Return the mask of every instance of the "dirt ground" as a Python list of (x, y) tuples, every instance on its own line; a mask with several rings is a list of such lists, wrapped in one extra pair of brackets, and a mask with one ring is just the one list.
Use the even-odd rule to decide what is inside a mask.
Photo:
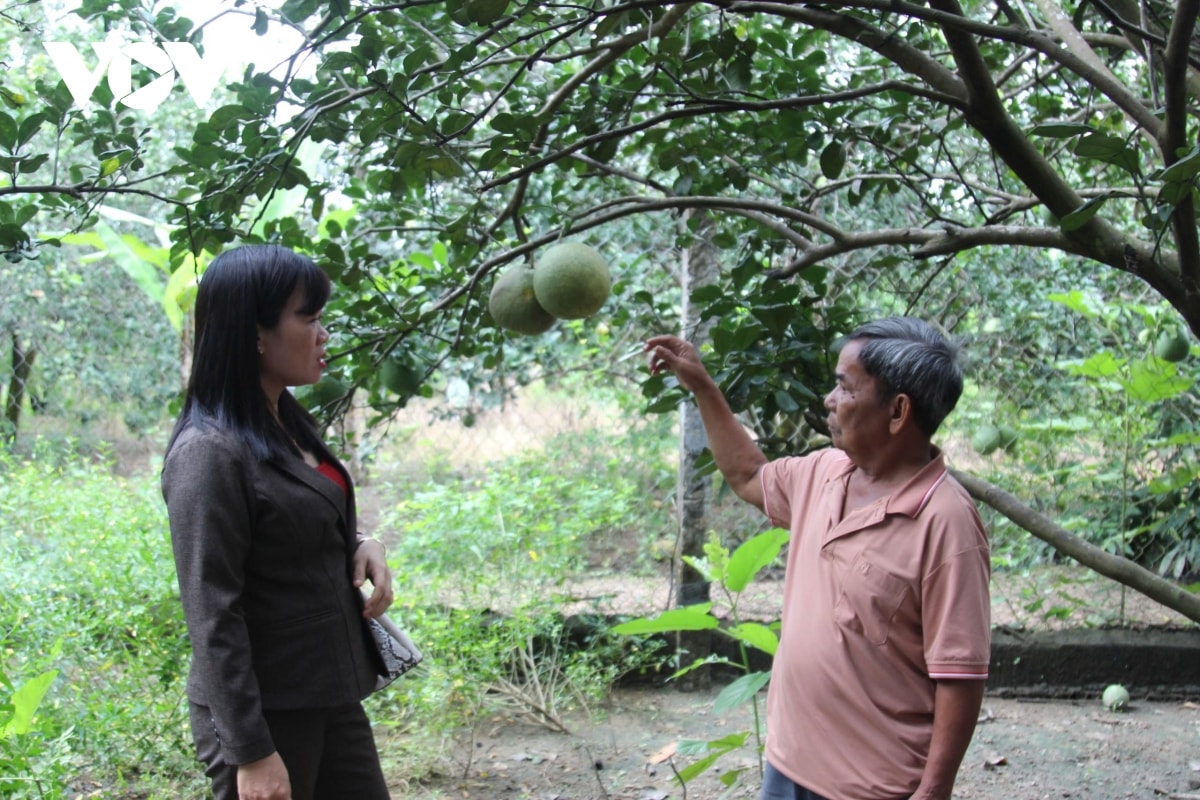
[[(696, 759), (675, 754), (680, 739), (712, 739), (753, 728), (749, 707), (719, 718), (710, 711), (717, 692), (682, 693), (671, 689), (618, 689), (608, 707), (591, 716), (570, 717), (568, 735), (518, 721), (498, 718), (477, 733), (474, 741), (460, 739), (445, 774), (422, 785), (395, 790), (394, 797), (457, 798), (464, 800), (706, 800), (756, 797), (758, 786), (756, 753), (752, 746), (724, 755), (712, 768), (681, 789), (673, 774)], [(1039, 800), (1058, 797), (1097, 800), (1144, 798), (1200, 800), (1200, 703), (1133, 703), (1126, 713), (1109, 712), (1097, 701), (1034, 701), (987, 697), (974, 739), (959, 774), (954, 797), (966, 800)], [(742, 780), (729, 789), (719, 781), (720, 773), (745, 768)]]
[[(724, 755), (707, 771), (682, 788), (673, 776), (697, 757), (675, 753), (681, 740), (707, 740), (754, 729), (752, 711), (746, 706), (719, 718), (711, 711), (719, 686), (708, 692), (683, 693), (673, 688), (620, 688), (605, 707), (568, 719), (569, 735), (501, 716), (456, 741), (443, 773), (418, 786), (395, 787), (394, 797), (479, 800), (708, 800), (758, 797), (758, 763), (753, 744)], [(958, 800), (1127, 799), (1200, 800), (1200, 697), (1153, 703), (1136, 696), (1127, 713), (1111, 713), (1097, 700), (1016, 698), (999, 691), (986, 696), (981, 719), (959, 775), (954, 796)], [(1138, 595), (1121, 598), (1118, 586), (1081, 570), (1059, 569), (1052, 575), (997, 576), (993, 586), (993, 623), (1023, 630), (1058, 630), (1112, 621), (1117, 608), (1125, 626), (1144, 629), (1188, 625), (1184, 618)], [(651, 614), (666, 607), (668, 587), (664, 579), (637, 580), (609, 575), (583, 579), (568, 588), (563, 613), (594, 612)], [(768, 619), (778, 613), (781, 581), (768, 579), (753, 584), (739, 604), (743, 617)], [(739, 768), (745, 772), (731, 788), (721, 783), (720, 775)], [(1021, 610), (1040, 601), (1055, 614), (1031, 614)]]

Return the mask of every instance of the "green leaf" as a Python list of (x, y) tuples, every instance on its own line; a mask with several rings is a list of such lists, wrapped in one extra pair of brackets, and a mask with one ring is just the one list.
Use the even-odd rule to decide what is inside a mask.
[(39, 153), (32, 157), (20, 159), (20, 173), (29, 174), (34, 172), (50, 160), (50, 154), (46, 153)]
[(711, 753), (711, 754), (689, 765), (678, 771), (677, 778), (681, 783), (686, 784), (691, 780), (707, 771), (720, 757), (724, 753)]
[(18, 132), (18, 146), (26, 144), (36, 135), (42, 124), (46, 119), (45, 115), (40, 113), (29, 116), (20, 122)]
[(50, 670), (27, 681), (12, 694), (13, 715), (0, 728), (0, 739), (26, 734), (31, 730), (33, 718), (45, 695), (58, 674), (58, 670)]
[(772, 335), (778, 338), (783, 337), (789, 327), (795, 319), (796, 309), (792, 304), (774, 304), (767, 306), (757, 306), (751, 309), (753, 316), (761, 322)]
[(1075, 154), (1083, 158), (1093, 158), (1119, 167), (1130, 173), (1136, 173), (1138, 164), (1137, 153), (1130, 147), (1122, 139), (1104, 134), (1092, 133), (1081, 138), (1074, 147)]
[(0, 112), (0, 146), (11, 152), (15, 150), (19, 144), (19, 129), (17, 124), (12, 116), (4, 112)]
[(1047, 296), (1048, 300), (1062, 304), (1087, 318), (1095, 318), (1099, 316), (1100, 312), (1093, 297), (1077, 290), (1066, 293), (1054, 293)]
[(750, 731), (732, 733), (716, 739), (709, 740), (683, 739), (677, 743), (676, 752), (683, 756), (701, 756), (716, 752), (722, 754), (746, 745)]
[(646, 634), (681, 631), (711, 630), (719, 627), (719, 621), (709, 613), (713, 603), (702, 603), (678, 609), (669, 610), (655, 617), (642, 618), (619, 624), (612, 629), (614, 633), (625, 635)]
[(785, 414), (790, 414), (794, 413), (800, 409), (800, 405), (795, 400), (790, 393), (782, 390), (776, 390), (773, 395), (776, 404), (780, 411)]
[(1136, 401), (1148, 403), (1158, 402), (1179, 396), (1190, 389), (1193, 382), (1190, 377), (1179, 375), (1174, 363), (1155, 358), (1136, 361), (1131, 366), (1129, 379), (1120, 380), (1121, 384), (1130, 398)]
[(820, 154), (819, 162), (822, 173), (827, 179), (834, 180), (840, 177), (846, 161), (846, 152), (841, 142), (835, 141), (826, 146)]
[(503, 17), (508, 7), (508, 0), (468, 0), (466, 7), (467, 16), (470, 21), (480, 25), (489, 25)]
[(767, 626), (760, 623), (743, 623), (726, 630), (728, 634), (735, 639), (773, 656), (777, 650), (779, 642), (777, 634)]
[(1189, 181), (1200, 172), (1200, 148), (1196, 148), (1172, 164), (1163, 171), (1159, 178), (1165, 182), (1182, 182)]
[(1097, 214), (1110, 197), (1107, 193), (1098, 197), (1090, 199), (1081, 206), (1060, 219), (1059, 226), (1065, 232), (1070, 232), (1081, 228)]
[(721, 354), (726, 354), (744, 351), (753, 345), (761, 335), (763, 330), (760, 324), (745, 324), (733, 330), (722, 327), (712, 329), (712, 338), (714, 350)]
[(713, 705), (713, 712), (719, 715), (749, 703), (756, 695), (769, 681), (771, 676), (771, 672), (754, 672), (743, 676), (728, 685), (720, 692)]
[(1071, 373), (1087, 377), (1098, 378), (1106, 378), (1119, 374), (1126, 360), (1116, 358), (1113, 354), (1107, 351), (1102, 351), (1081, 362), (1067, 363), (1063, 366)]
[(381, 384), (388, 390), (402, 397), (412, 397), (418, 394), (424, 381), (424, 372), (407, 356), (393, 354), (383, 361), (378, 367), (378, 373)]
[(4, 86), (0, 86), (0, 99), (4, 104), (13, 109), (18, 109), (24, 106), (27, 102), (27, 98), (25, 94), (14, 91)]
[(726, 588), (735, 593), (743, 591), (760, 570), (774, 561), (789, 536), (789, 532), (781, 528), (774, 528), (758, 534), (743, 542), (730, 557), (724, 581)]
[(224, 131), (230, 126), (242, 120), (252, 120), (255, 115), (253, 111), (245, 106), (237, 104), (228, 104), (219, 108), (210, 115), (208, 123), (213, 128), (220, 131)]

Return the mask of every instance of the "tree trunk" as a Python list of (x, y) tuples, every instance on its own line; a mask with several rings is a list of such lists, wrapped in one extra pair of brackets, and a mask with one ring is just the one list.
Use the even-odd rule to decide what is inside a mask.
[(1200, 622), (1200, 597), (1145, 569), (1129, 559), (1110, 554), (1067, 531), (1000, 488), (974, 476), (955, 470), (950, 472), (975, 499), (986, 504), (1004, 515), (1023, 529), (1051, 545), (1057, 551), (1077, 561), (1084, 566), (1135, 590), (1196, 622)]
[(37, 352), (36, 348), (23, 349), (18, 333), (14, 330), (11, 334), (11, 359), (12, 369), (5, 408), (4, 440), (11, 445), (16, 440), (19, 429), (20, 416)]
[[(704, 576), (683, 560), (683, 556), (702, 558), (709, 528), (708, 517), (711, 475), (698, 475), (696, 463), (709, 443), (698, 410), (690, 400), (680, 407), (680, 451), (677, 496), (679, 526), (675, 551), (675, 606), (680, 607), (706, 602), (710, 599), (710, 587)], [(693, 319), (689, 300), (691, 292), (697, 287), (715, 282), (718, 270), (717, 253), (711, 242), (713, 224), (706, 212), (698, 212), (703, 214), (694, 243), (683, 257), (683, 293), (680, 335), (699, 347), (708, 340), (711, 323)], [(676, 647), (681, 667), (709, 657), (712, 645), (710, 630), (677, 633)], [(711, 671), (705, 666), (689, 672), (676, 683), (682, 692), (711, 688)]]

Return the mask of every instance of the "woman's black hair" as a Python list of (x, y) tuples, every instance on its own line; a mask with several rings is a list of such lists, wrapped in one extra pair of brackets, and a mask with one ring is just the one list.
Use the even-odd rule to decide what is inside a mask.
[(186, 424), (215, 427), (235, 434), (261, 461), (280, 459), (287, 453), (299, 455), (292, 439), (311, 452), (324, 452), (313, 417), (285, 390), (278, 401), (279, 424), (275, 419), (261, 384), (258, 347), (258, 328), (275, 329), (291, 296), (300, 286), (305, 298), (300, 313), (315, 314), (327, 303), (331, 289), (330, 279), (312, 260), (278, 245), (247, 245), (222, 252), (209, 265), (200, 280), (195, 309), (195, 334), (191, 371), (184, 403), (167, 451)]

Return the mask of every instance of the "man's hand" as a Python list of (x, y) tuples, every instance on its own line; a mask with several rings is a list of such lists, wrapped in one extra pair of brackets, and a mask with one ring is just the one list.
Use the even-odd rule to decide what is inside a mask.
[(280, 755), (277, 752), (261, 760), (238, 766), (237, 771), (238, 796), (240, 800), (291, 800), (292, 796), (290, 785), (289, 775)]
[(911, 800), (950, 800), (956, 776), (973, 734), (985, 691), (985, 681), (969, 679), (945, 679), (936, 681), (933, 730), (929, 755), (922, 780)]
[(382, 543), (375, 539), (365, 538), (359, 542), (353, 557), (353, 584), (355, 588), (361, 588), (366, 580), (370, 580), (373, 590), (370, 596), (365, 600), (363, 613), (365, 618), (379, 618), (393, 603), (392, 574), (386, 560), (386, 551)]
[(664, 371), (671, 371), (676, 375), (681, 387), (694, 393), (701, 389), (712, 387), (714, 382), (702, 363), (699, 354), (694, 345), (678, 337), (667, 335), (648, 338), (644, 348), (648, 354), (648, 364), (651, 374), (656, 375)]
[(719, 469), (730, 487), (742, 499), (760, 509), (764, 508), (763, 491), (757, 475), (767, 459), (749, 434), (736, 419), (719, 387), (704, 366), (694, 345), (676, 336), (662, 335), (649, 338), (644, 345), (651, 374), (658, 374), (665, 370), (673, 372), (682, 388), (692, 393), (709, 441), (709, 448)]

